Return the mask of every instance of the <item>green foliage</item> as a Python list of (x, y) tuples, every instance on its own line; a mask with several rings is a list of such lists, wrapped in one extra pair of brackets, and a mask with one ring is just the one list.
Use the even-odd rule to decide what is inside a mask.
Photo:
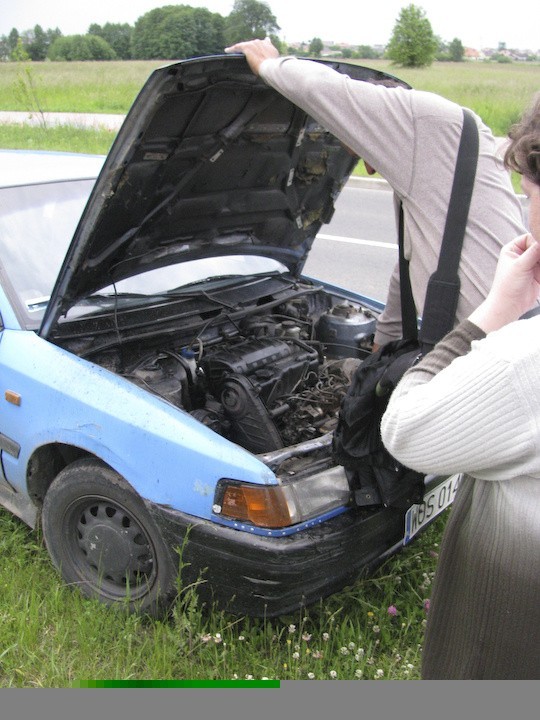
[(33, 37), (27, 39), (26, 45), (26, 49), (32, 61), (40, 61), (46, 58), (49, 45), (46, 34), (43, 30), (40, 25), (35, 25), (33, 32)]
[[(45, 30), (39, 25), (35, 25), (33, 29), (27, 30), (20, 34), (15, 28), (11, 30), (8, 36), (0, 36), (0, 61), (8, 61), (6, 60), (19, 61), (29, 59), (33, 61), (42, 61), (46, 59), (49, 47), (56, 38), (61, 36), (61, 32), (58, 28)], [(22, 49), (20, 46), (22, 42)]]
[(423, 601), (429, 598), (444, 516), (419, 536), (415, 543), (390, 560), (369, 578), (358, 580), (346, 589), (303, 611), (273, 619), (237, 617), (199, 603), (194, 587), (185, 587), (168, 617), (158, 620), (128, 614), (121, 608), (109, 608), (95, 600), (84, 599), (75, 587), (65, 587), (53, 568), (39, 535), (0, 508), (0, 551), (5, 561), (0, 567), (0, 618), (3, 626), (0, 647), (0, 687), (70, 687), (80, 680), (127, 679), (197, 679), (201, 680), (262, 679), (297, 680), (418, 679), (426, 613)]
[(15, 27), (10, 32), (7, 38), (7, 43), (10, 53), (14, 51), (18, 43), (20, 38), (19, 33)]
[(439, 38), (437, 38), (438, 48), (436, 54), (436, 60), (444, 62), (462, 62), (464, 58), (464, 48), (461, 42), (458, 38), (455, 38), (448, 44), (444, 42)]
[[(539, 64), (535, 62), (502, 64), (494, 62), (464, 62), (460, 63), (434, 63), (428, 68), (401, 68), (397, 75), (415, 88), (438, 93), (477, 112), (496, 135), (503, 136), (508, 132), (510, 125), (516, 122), (538, 88)], [(153, 70), (163, 64), (162, 60), (132, 61), (41, 63), (34, 69), (39, 71), (39, 91), (42, 100), (46, 99), (47, 112), (75, 112), (126, 113), (143, 84)], [(0, 110), (28, 111), (28, 105), (15, 96), (12, 89), (20, 70), (20, 63), (3, 63), (0, 75)], [(387, 59), (351, 60), (394, 75), (392, 63)], [(307, 45), (298, 54), (307, 54)]]
[(309, 54), (319, 58), (324, 46), (322, 40), (318, 37), (314, 37), (311, 41), (309, 45)]
[(19, 37), (15, 46), (11, 53), (11, 57), (10, 59), (16, 62), (22, 62), (26, 61), (30, 59), (30, 57), (23, 44), (22, 38)]
[(103, 38), (96, 35), (73, 35), (59, 37), (54, 41), (49, 49), (48, 56), (51, 61), (78, 61), (113, 60), (116, 56), (114, 51), (111, 47)]
[(280, 30), (279, 26), (276, 19), (267, 3), (256, 0), (235, 0), (232, 11), (226, 20), (225, 37), (227, 46), (237, 42), (257, 38), (262, 39)]
[(0, 147), (11, 149), (48, 150), (54, 150), (103, 155), (108, 154), (117, 132), (99, 127), (91, 128), (82, 128), (69, 125), (62, 125), (54, 126), (43, 121), (36, 127), (28, 125), (0, 124)]
[(396, 64), (405, 67), (423, 67), (428, 66), (433, 62), (437, 48), (437, 41), (433, 33), (431, 25), (424, 12), (421, 8), (411, 4), (401, 10), (399, 17), (394, 27), (392, 36), (386, 50), (386, 56)]
[(367, 45), (359, 45), (355, 55), (357, 58), (366, 59), (375, 59), (380, 57), (381, 53), (377, 51), (372, 47)]
[(133, 27), (126, 23), (106, 23), (103, 27), (98, 24), (91, 24), (88, 30), (88, 34), (101, 37), (106, 41), (113, 50), (117, 58), (124, 60), (131, 58), (131, 39)]
[(222, 53), (225, 46), (225, 18), (218, 13), (213, 13), (205, 8), (193, 8), (193, 16), (195, 24), (196, 42), (196, 52), (197, 56), (202, 56)]
[(512, 59), (506, 55), (501, 53), (497, 53), (491, 56), (491, 61), (496, 62), (503, 64), (508, 64), (512, 63)]
[(451, 42), (448, 47), (450, 58), (452, 61), (457, 62), (463, 61), (464, 53), (464, 48), (462, 42), (458, 38), (454, 38)]
[(224, 38), (224, 18), (203, 8), (194, 8), (184, 5), (169, 5), (149, 11), (138, 19), (133, 30), (131, 52), (135, 59), (179, 59), (221, 53), (225, 45)]
[(17, 75), (12, 87), (13, 94), (22, 105), (32, 114), (37, 114), (40, 124), (44, 129), (46, 125), (44, 115), (45, 109), (41, 97), (43, 93), (39, 86), (38, 79), (33, 67), (30, 64), (26, 65), (19, 65)]

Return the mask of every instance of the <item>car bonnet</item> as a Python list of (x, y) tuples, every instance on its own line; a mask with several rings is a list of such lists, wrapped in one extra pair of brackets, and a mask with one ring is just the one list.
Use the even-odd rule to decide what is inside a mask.
[[(184, 261), (215, 256), (251, 254), (271, 258), (287, 266), (293, 274), (299, 274), (320, 226), (332, 218), (335, 200), (358, 160), (334, 137), (309, 116), (253, 74), (243, 56), (229, 55), (190, 59), (159, 68), (152, 73), (130, 109), (100, 173), (65, 258), (44, 317), (40, 332), (46, 338), (59, 318), (79, 300), (110, 284), (145, 271)], [(353, 64), (330, 62), (335, 69), (356, 78), (378, 82), (389, 75)]]

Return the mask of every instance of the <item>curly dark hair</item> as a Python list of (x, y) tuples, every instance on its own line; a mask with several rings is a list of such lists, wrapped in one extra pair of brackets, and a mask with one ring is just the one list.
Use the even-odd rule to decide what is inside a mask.
[(507, 167), (523, 175), (536, 184), (540, 186), (540, 93), (538, 93), (529, 108), (524, 114), (519, 122), (512, 126), (509, 133), (510, 142), (505, 153), (504, 160)]

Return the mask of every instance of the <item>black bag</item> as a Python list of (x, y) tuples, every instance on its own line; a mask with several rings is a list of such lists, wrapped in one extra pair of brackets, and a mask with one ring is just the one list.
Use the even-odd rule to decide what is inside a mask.
[(405, 371), (420, 358), (418, 342), (413, 339), (402, 339), (386, 344), (370, 355), (360, 364), (342, 401), (337, 425), (333, 438), (333, 451), (336, 462), (344, 466), (353, 485), (357, 505), (369, 505), (380, 504), (396, 506), (408, 506), (421, 499), (423, 487), (423, 476), (406, 468), (391, 456), (381, 443), (380, 424), (391, 392)]
[(335, 461), (345, 467), (355, 493), (356, 503), (361, 506), (380, 504), (395, 507), (407, 507), (422, 500), (425, 476), (401, 465), (384, 447), (380, 434), (380, 424), (391, 393), (403, 375), (452, 328), (459, 294), (458, 266), (473, 186), (478, 153), (478, 135), (475, 121), (472, 115), (464, 109), (464, 122), (450, 201), (437, 269), (431, 277), (428, 286), (419, 339), (417, 318), (411, 289), (407, 263), (403, 251), (403, 212), (400, 207), (399, 228), (399, 257), (403, 334), (403, 339), (388, 343), (367, 357), (358, 367), (340, 407), (337, 426), (333, 436), (333, 452)]

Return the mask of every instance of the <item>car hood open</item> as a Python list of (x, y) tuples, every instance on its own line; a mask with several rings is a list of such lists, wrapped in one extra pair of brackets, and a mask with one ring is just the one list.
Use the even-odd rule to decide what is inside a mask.
[[(253, 74), (243, 56), (230, 55), (189, 59), (153, 71), (131, 108), (117, 136), (94, 187), (63, 264), (39, 332), (46, 337), (60, 316), (66, 313), (77, 301), (111, 284), (144, 271), (184, 261), (215, 256), (252, 254), (272, 258), (286, 265), (293, 274), (299, 274), (321, 225), (330, 221), (338, 195), (358, 160), (334, 137), (309, 116)], [(331, 61), (330, 66), (357, 79), (380, 81), (390, 76), (361, 66)]]

